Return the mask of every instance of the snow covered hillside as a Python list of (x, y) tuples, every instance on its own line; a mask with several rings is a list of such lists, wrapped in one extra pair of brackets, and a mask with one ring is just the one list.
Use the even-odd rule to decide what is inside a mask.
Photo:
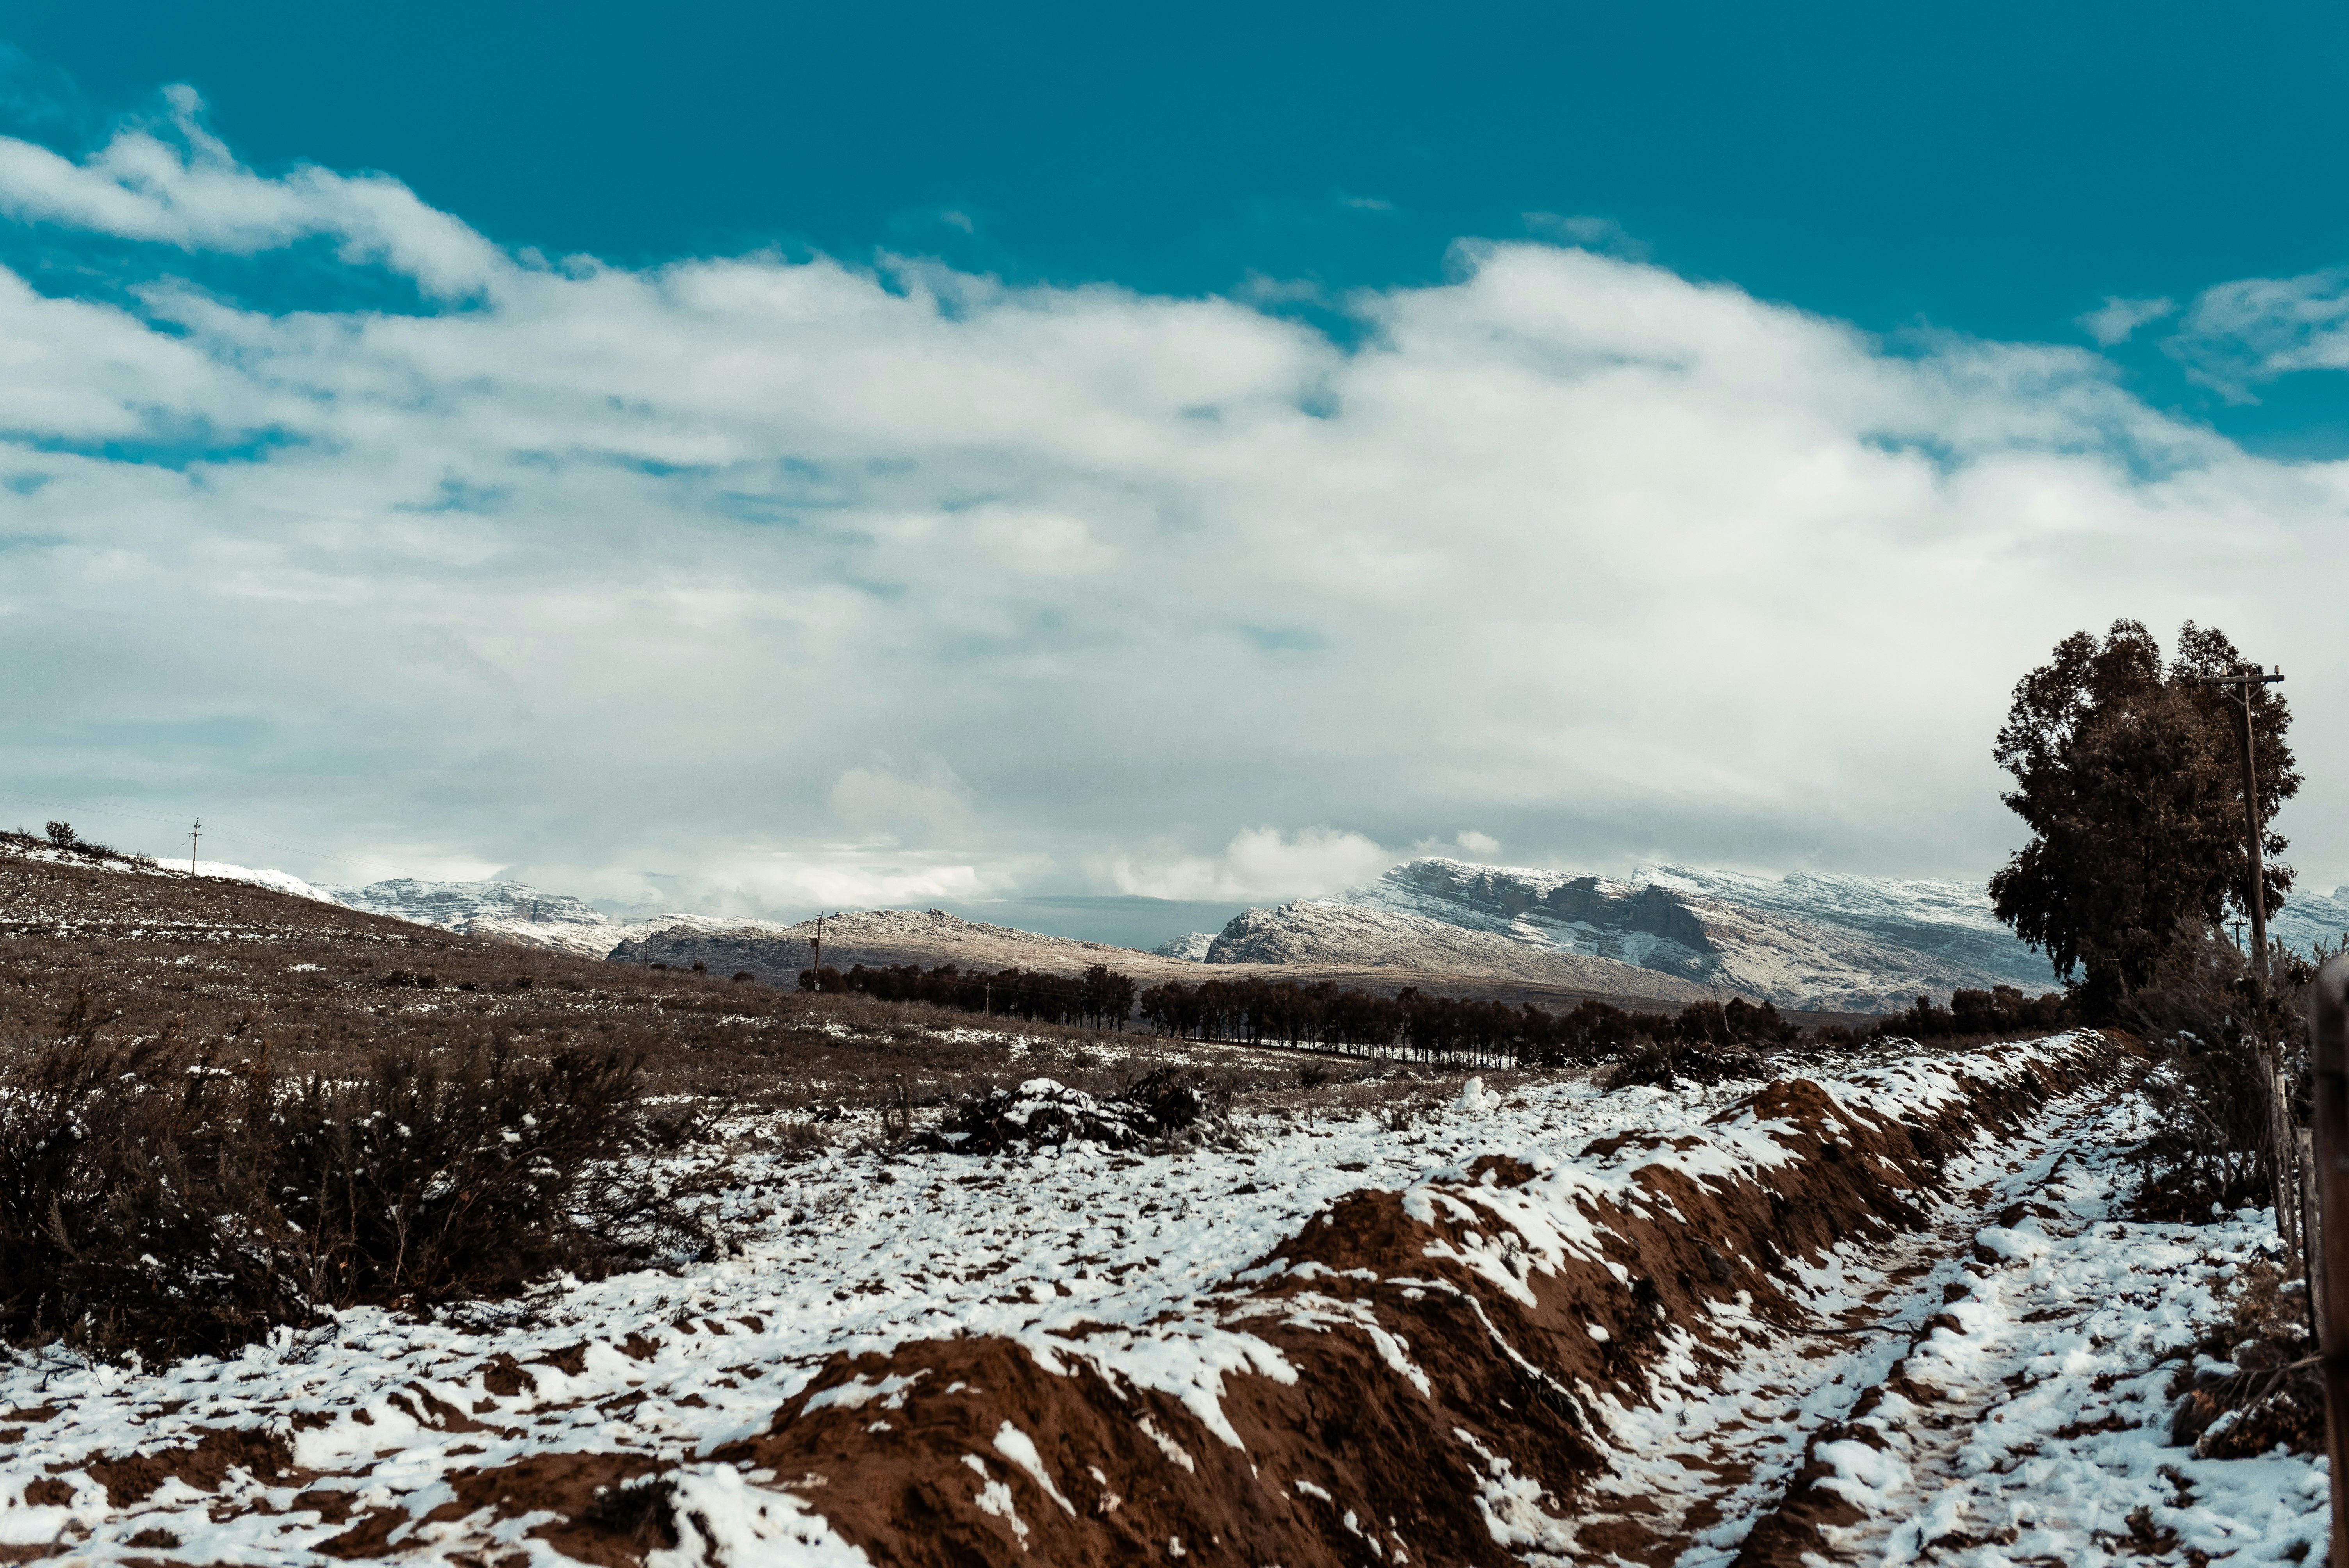
[(0, 1550), (65, 1542), (86, 1562), (159, 1553), (232, 1564), (899, 1564), (1094, 1563), (1455, 1563), (1909, 1562), (2314, 1561), (2328, 1528), (2320, 1460), (2170, 1445), (2169, 1379), (2274, 1243), (2267, 1215), (2247, 1212), (2199, 1226), (2132, 1221), (2122, 1200), (2140, 1109), (2106, 1043), (2084, 1036), (1677, 1095), (1556, 1079), (1424, 1083), (1385, 1109), (1326, 1096), (1265, 1104), (1180, 1146), (1127, 1152), (1081, 1143), (926, 1154), (864, 1127), (745, 1119), (731, 1126), (728, 1203), (743, 1251), (721, 1262), (552, 1286), (515, 1304), (419, 1317), (368, 1308), (221, 1360), (143, 1369), (27, 1355), (0, 1366)]
[[(2033, 995), (2057, 987), (2046, 959), (2025, 946), (1992, 913), (1986, 890), (1964, 884), (1805, 873), (1782, 878), (1644, 864), (1625, 881), (1532, 868), (1498, 868), (1430, 857), (1394, 867), (1374, 882), (1340, 895), (1343, 903), (1424, 917), (1532, 945), (1607, 957), (1799, 1007), (1863, 1011), (1904, 1007), (1920, 992), (1945, 999), (1953, 989), (2012, 985)], [(2349, 932), (2349, 907), (2337, 896), (2296, 892), (2272, 926), (2275, 936), (2302, 951)]]
[(1863, 879), (1743, 879), (1664, 869), (1643, 870), (1639, 880), (1623, 882), (1534, 869), (1495, 868), (1431, 857), (1393, 868), (1375, 882), (1343, 893), (1342, 902), (1443, 921), (1536, 946), (1604, 957), (1800, 1008), (1876, 1012), (1908, 1005), (1917, 995), (2013, 983), (2035, 991), (2053, 988), (2044, 965), (1966, 901), (1961, 889), (1940, 884), (1870, 882)]
[(1216, 933), (1195, 932), (1185, 934), (1149, 950), (1155, 955), (1180, 959), (1189, 962), (1205, 962), (1216, 936)]
[(1704, 987), (1651, 968), (1547, 945), (1539, 945), (1420, 915), (1329, 901), (1306, 901), (1273, 908), (1247, 910), (1228, 923), (1205, 954), (1206, 964), (1341, 965), (1430, 970), (1462, 975), (1506, 976), (1585, 992), (1653, 999), (1676, 1006), (1707, 997)]

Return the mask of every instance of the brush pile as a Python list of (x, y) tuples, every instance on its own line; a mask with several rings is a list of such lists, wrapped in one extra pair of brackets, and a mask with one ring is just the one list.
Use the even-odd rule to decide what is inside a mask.
[(926, 1150), (985, 1156), (1082, 1142), (1120, 1150), (1157, 1143), (1192, 1128), (1219, 1109), (1219, 1101), (1198, 1072), (1164, 1068), (1154, 1071), (1116, 1095), (1100, 1099), (1046, 1078), (1030, 1078), (1014, 1088), (995, 1088), (983, 1097), (968, 1098), (934, 1130), (916, 1136), (910, 1146)]

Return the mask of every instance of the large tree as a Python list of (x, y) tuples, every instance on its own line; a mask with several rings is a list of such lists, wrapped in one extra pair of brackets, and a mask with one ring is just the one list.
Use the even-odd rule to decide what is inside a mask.
[[(2059, 643), (2050, 662), (2023, 677), (1992, 754), (2018, 785), (2002, 798), (2035, 835), (1990, 882), (1994, 910), (2026, 942), (2047, 952), (2059, 978), (2085, 970), (2083, 1002), (2093, 1017), (2106, 1017), (2119, 999), (2148, 978), (2156, 962), (2182, 928), (2212, 927), (2261, 896), (2266, 914), (2280, 909), (2293, 873), (2273, 859), (2287, 847), (2282, 836), (2264, 833), (2264, 886), (2252, 890), (2240, 774), (2243, 716), (2237, 688), (2196, 684), (2194, 678), (2235, 673), (2243, 663), (2225, 634), (2187, 624), (2166, 669), (2160, 645), (2139, 622), (2117, 621), (2101, 641), (2083, 631)], [(2301, 782), (2286, 741), (2290, 711), (2271, 686), (2253, 686), (2251, 714), (2263, 825)]]

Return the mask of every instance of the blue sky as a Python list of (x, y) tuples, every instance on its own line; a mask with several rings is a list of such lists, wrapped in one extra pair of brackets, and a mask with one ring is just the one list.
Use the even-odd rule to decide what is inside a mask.
[[(1150, 292), (1228, 292), (1253, 273), (1347, 288), (1433, 281), (1455, 236), (1523, 233), (1526, 212), (1606, 219), (1661, 263), (1886, 332), (1922, 323), (1998, 338), (2079, 341), (2075, 319), (2109, 296), (2183, 300), (2222, 279), (2310, 273), (2349, 257), (2349, 176), (2337, 154), (2349, 118), (2333, 70), (2349, 45), (2349, 15), (2332, 5), (1811, 6), (816, 6), (415, 5), (398, 14), (282, 4), (14, 7), (13, 129), (95, 144), (114, 115), (182, 80), (204, 93), (215, 127), (250, 164), (387, 170), (502, 243), (637, 263), (777, 245), (853, 256), (892, 246), (1020, 281), (1112, 281)], [(2197, 413), (2256, 446), (2331, 455), (2349, 450), (2342, 377), (2289, 378), (2237, 405), (2190, 383), (2150, 344), (2124, 358), (2145, 397)]]
[[(2012, 847), (1986, 747), (2013, 676), (2066, 632), (2122, 615), (2214, 622), (2292, 672), (2304, 717), (2333, 702), (2328, 573), (2349, 514), (2349, 342), (2338, 8), (1140, 7), (335, 7), (134, 5), (0, 11), (0, 333), (20, 387), (0, 410), (0, 651), (57, 675), (10, 717), (0, 794), (238, 820), (316, 877), (514, 871), (575, 892), (799, 912), (827, 903), (1159, 897), (1192, 907), (1327, 890), (1414, 850), (1619, 870), (1637, 860), (1980, 877)], [(2349, 879), (2349, 851), (2315, 733), (2295, 837), (2313, 882)]]

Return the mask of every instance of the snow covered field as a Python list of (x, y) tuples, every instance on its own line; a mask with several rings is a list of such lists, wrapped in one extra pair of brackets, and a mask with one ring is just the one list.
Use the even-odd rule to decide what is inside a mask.
[(1451, 1082), (1415, 1117), (1308, 1106), (1247, 1118), (1177, 1152), (1121, 1153), (1088, 1147), (990, 1157), (838, 1149), (810, 1157), (765, 1120), (733, 1128), (728, 1204), (745, 1244), (722, 1264), (550, 1286), (530, 1298), (420, 1321), (370, 1308), (222, 1361), (140, 1370), (22, 1354), (0, 1372), (0, 1555), (297, 1564), (360, 1559), (461, 1564), (918, 1562), (1571, 1563), (1886, 1562), (2185, 1562), (2188, 1550), (2261, 1563), (2323, 1552), (2324, 1471), (2304, 1458), (2200, 1460), (2166, 1442), (2168, 1364), (2271, 1233), (2259, 1214), (2201, 1227), (2132, 1224), (2117, 1213), (2136, 1108), (2103, 1041), (2084, 1037), (1713, 1091), (1602, 1093), (1583, 1081)]

